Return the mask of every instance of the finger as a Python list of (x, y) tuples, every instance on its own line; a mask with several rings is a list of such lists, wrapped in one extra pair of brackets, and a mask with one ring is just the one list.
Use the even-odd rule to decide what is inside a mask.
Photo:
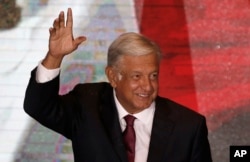
[(64, 13), (62, 10), (59, 15), (59, 27), (63, 27), (64, 29), (65, 25), (65, 22)]
[(74, 41), (74, 44), (77, 46), (81, 44), (82, 42), (86, 41), (87, 38), (84, 36), (79, 36), (81, 37), (77, 37)]
[(49, 33), (52, 34), (53, 28), (51, 26), (49, 29)]
[(59, 29), (59, 18), (56, 18), (54, 21), (53, 26), (55, 29)]
[(55, 28), (50, 27), (49, 30), (49, 32), (51, 36), (55, 34)]
[(72, 10), (71, 8), (68, 8), (67, 14), (66, 27), (72, 28), (73, 24)]

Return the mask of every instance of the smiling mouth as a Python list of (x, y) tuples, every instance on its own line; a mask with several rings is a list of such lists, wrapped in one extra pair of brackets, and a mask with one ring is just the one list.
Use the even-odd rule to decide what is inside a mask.
[(147, 94), (137, 94), (138, 96), (143, 98), (147, 98), (151, 95)]

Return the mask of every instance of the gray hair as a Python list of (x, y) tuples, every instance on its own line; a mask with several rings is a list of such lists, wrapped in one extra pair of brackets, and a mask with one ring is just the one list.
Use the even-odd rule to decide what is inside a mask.
[(160, 49), (157, 44), (144, 36), (140, 34), (132, 32), (128, 32), (130, 33), (125, 33), (121, 35), (115, 40), (113, 42), (110, 46), (108, 50), (108, 54), (107, 63), (108, 66), (114, 66), (123, 55), (132, 55), (137, 56), (144, 55), (152, 53), (156, 54), (158, 57), (160, 61), (161, 57), (161, 53)]

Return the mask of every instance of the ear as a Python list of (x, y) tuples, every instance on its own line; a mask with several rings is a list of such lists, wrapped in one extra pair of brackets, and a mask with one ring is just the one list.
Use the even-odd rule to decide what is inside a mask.
[(117, 76), (115, 69), (112, 67), (108, 66), (105, 68), (105, 72), (108, 79), (110, 83), (113, 88), (116, 88), (118, 79)]

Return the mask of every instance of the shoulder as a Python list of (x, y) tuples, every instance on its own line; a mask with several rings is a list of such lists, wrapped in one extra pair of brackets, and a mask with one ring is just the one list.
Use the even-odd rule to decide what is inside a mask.
[(102, 90), (100, 89), (112, 88), (110, 84), (107, 82), (98, 82), (96, 83), (81, 83), (76, 85), (74, 89), (77, 90), (81, 89), (90, 90), (94, 89), (99, 90), (99, 89)]
[(109, 83), (105, 82), (100, 82), (96, 83), (85, 83), (77, 84), (74, 88), (70, 93), (72, 95), (76, 96), (78, 98), (84, 99), (88, 99), (92, 100), (96, 98), (100, 98), (103, 94), (111, 94), (113, 93), (113, 89), (111, 85)]
[(110, 90), (112, 89), (111, 85), (107, 82), (99, 82), (97, 83), (81, 83), (76, 85), (73, 90), (76, 91), (92, 93), (97, 93), (98, 91), (105, 90)]
[(160, 112), (173, 121), (177, 122), (190, 123), (199, 123), (203, 121), (205, 121), (205, 117), (201, 114), (185, 106), (167, 98), (159, 97), (157, 97), (156, 102), (156, 107), (158, 110)]

